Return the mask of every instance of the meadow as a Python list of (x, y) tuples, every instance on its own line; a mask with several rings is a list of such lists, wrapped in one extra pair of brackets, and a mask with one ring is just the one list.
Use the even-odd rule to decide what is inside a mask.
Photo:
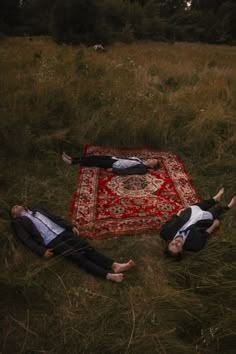
[(135, 259), (136, 267), (126, 274), (124, 283), (118, 284), (96, 279), (61, 258), (42, 260), (21, 245), (12, 235), (7, 211), (13, 204), (42, 205), (57, 214), (68, 218), (78, 167), (69, 167), (60, 160), (61, 151), (82, 153), (85, 143), (112, 146), (142, 146), (171, 151), (179, 155), (201, 196), (206, 199), (221, 187), (225, 187), (224, 202), (228, 201), (236, 192), (236, 47), (183, 43), (167, 43), (139, 42), (128, 45), (117, 43), (102, 54), (82, 46), (58, 45), (48, 37), (22, 38), (8, 38), (0, 37), (0, 201), (0, 229), (1, 251), (0, 300), (1, 324), (0, 354), (62, 353), (135, 354), (147, 353), (174, 354), (209, 353), (232, 354), (235, 349), (236, 314), (235, 301), (236, 210), (230, 211), (222, 222), (222, 229), (201, 252), (187, 255), (182, 262), (174, 262), (163, 258), (164, 245), (158, 234), (93, 241), (94, 245), (106, 254), (119, 260)]

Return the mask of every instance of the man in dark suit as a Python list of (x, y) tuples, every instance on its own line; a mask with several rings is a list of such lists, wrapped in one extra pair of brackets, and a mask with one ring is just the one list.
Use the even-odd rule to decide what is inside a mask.
[(165, 253), (170, 256), (180, 260), (182, 257), (183, 250), (186, 250), (196, 252), (201, 250), (206, 244), (210, 234), (218, 227), (220, 223), (218, 217), (231, 208), (236, 204), (236, 197), (235, 195), (227, 206), (220, 205), (220, 200), (224, 192), (223, 188), (212, 198), (195, 204), (185, 209), (179, 211), (177, 215), (173, 215), (161, 228), (160, 234), (163, 239), (168, 242), (167, 248)]
[(85, 240), (79, 237), (79, 231), (76, 226), (61, 218), (50, 213), (43, 209), (29, 209), (20, 205), (16, 205), (11, 208), (12, 224), (13, 229), (17, 237), (29, 248), (34, 252), (42, 257), (48, 258), (54, 255), (59, 255), (60, 254), (75, 262), (85, 270), (99, 277), (117, 282), (122, 282), (123, 278), (123, 272), (131, 268), (135, 263), (131, 260), (126, 263), (118, 263), (98, 252)]
[(63, 152), (62, 156), (62, 160), (66, 163), (70, 165), (75, 164), (80, 164), (81, 166), (94, 167), (104, 168), (109, 172), (119, 175), (126, 175), (143, 174), (147, 173), (148, 169), (156, 169), (160, 168), (160, 163), (155, 159), (148, 159), (144, 160), (137, 157), (132, 157), (122, 158), (113, 156), (97, 155), (92, 155), (81, 157), (72, 157), (64, 152)]

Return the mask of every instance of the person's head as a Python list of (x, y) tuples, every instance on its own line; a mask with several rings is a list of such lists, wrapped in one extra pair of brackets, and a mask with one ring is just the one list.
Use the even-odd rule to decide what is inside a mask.
[(180, 236), (177, 237), (168, 243), (165, 253), (167, 256), (177, 259), (175, 260), (179, 260), (182, 258), (183, 250), (183, 243), (184, 245), (183, 238)]
[(154, 168), (152, 169), (160, 167), (159, 163), (157, 159), (148, 159), (144, 161), (144, 164), (149, 168)]
[(16, 217), (20, 216), (20, 215), (25, 209), (25, 207), (21, 205), (14, 205), (10, 210), (10, 215), (12, 218), (16, 218)]

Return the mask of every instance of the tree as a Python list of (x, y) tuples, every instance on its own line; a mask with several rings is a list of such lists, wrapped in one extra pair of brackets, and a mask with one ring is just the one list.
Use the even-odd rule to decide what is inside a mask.
[(26, 32), (33, 35), (46, 35), (50, 33), (51, 12), (55, 2), (55, 0), (51, 1), (45, 0), (21, 0), (22, 21)]
[(0, 24), (2, 29), (6, 28), (5, 29), (7, 33), (13, 31), (9, 28), (13, 28), (18, 26), (20, 22), (20, 13), (19, 0), (1, 0), (0, 3)]
[(191, 3), (191, 8), (195, 10), (206, 11), (215, 11), (226, 1), (224, 0), (192, 0)]
[(140, 4), (139, 4), (136, 2), (132, 4), (131, 3), (127, 3), (127, 11), (126, 15), (127, 17), (127, 21), (131, 26), (131, 27), (133, 30), (134, 35), (136, 38), (140, 38), (142, 37), (143, 25), (144, 17), (144, 13), (143, 9)]
[(66, 0), (68, 1), (61, 0), (57, 0), (53, 9), (52, 14), (52, 28), (53, 34), (57, 40), (61, 41), (70, 42), (82, 42), (93, 43), (96, 32), (97, 25), (99, 12), (95, 0)]
[(100, 6), (99, 4), (100, 12), (102, 13), (106, 23), (111, 27), (114, 32), (119, 31), (126, 25), (127, 21), (126, 15), (127, 11), (127, 4), (125, 1), (121, 0), (104, 0), (99, 2)]
[(168, 17), (172, 16), (175, 13), (186, 8), (187, 6), (187, 0), (160, 0), (159, 2), (160, 6), (160, 10), (161, 16)]
[(144, 6), (144, 10), (145, 14), (148, 18), (157, 17), (155, 16), (160, 16), (160, 2), (155, 0), (148, 0)]
[(204, 37), (207, 42), (216, 43), (231, 43), (236, 37), (236, 26), (235, 22), (236, 14), (236, 5), (234, 0), (192, 0), (191, 11), (197, 11), (201, 12), (200, 26), (205, 28), (205, 35)]

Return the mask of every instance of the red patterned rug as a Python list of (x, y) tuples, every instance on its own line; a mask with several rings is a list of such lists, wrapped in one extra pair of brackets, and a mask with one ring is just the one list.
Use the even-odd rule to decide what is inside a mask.
[(183, 164), (177, 156), (169, 152), (137, 148), (121, 148), (90, 146), (86, 146), (85, 151), (85, 155), (107, 155), (124, 157), (133, 156), (144, 158), (157, 158), (161, 165), (161, 168), (157, 170), (151, 170), (145, 175), (120, 176), (107, 172), (103, 169), (87, 167), (80, 167), (76, 189), (73, 196), (71, 211), (71, 216), (72, 222), (78, 226), (81, 236), (93, 239), (98, 239), (126, 235), (149, 234), (157, 234), (162, 224), (174, 213), (180, 209), (199, 200), (197, 193), (187, 173)]

